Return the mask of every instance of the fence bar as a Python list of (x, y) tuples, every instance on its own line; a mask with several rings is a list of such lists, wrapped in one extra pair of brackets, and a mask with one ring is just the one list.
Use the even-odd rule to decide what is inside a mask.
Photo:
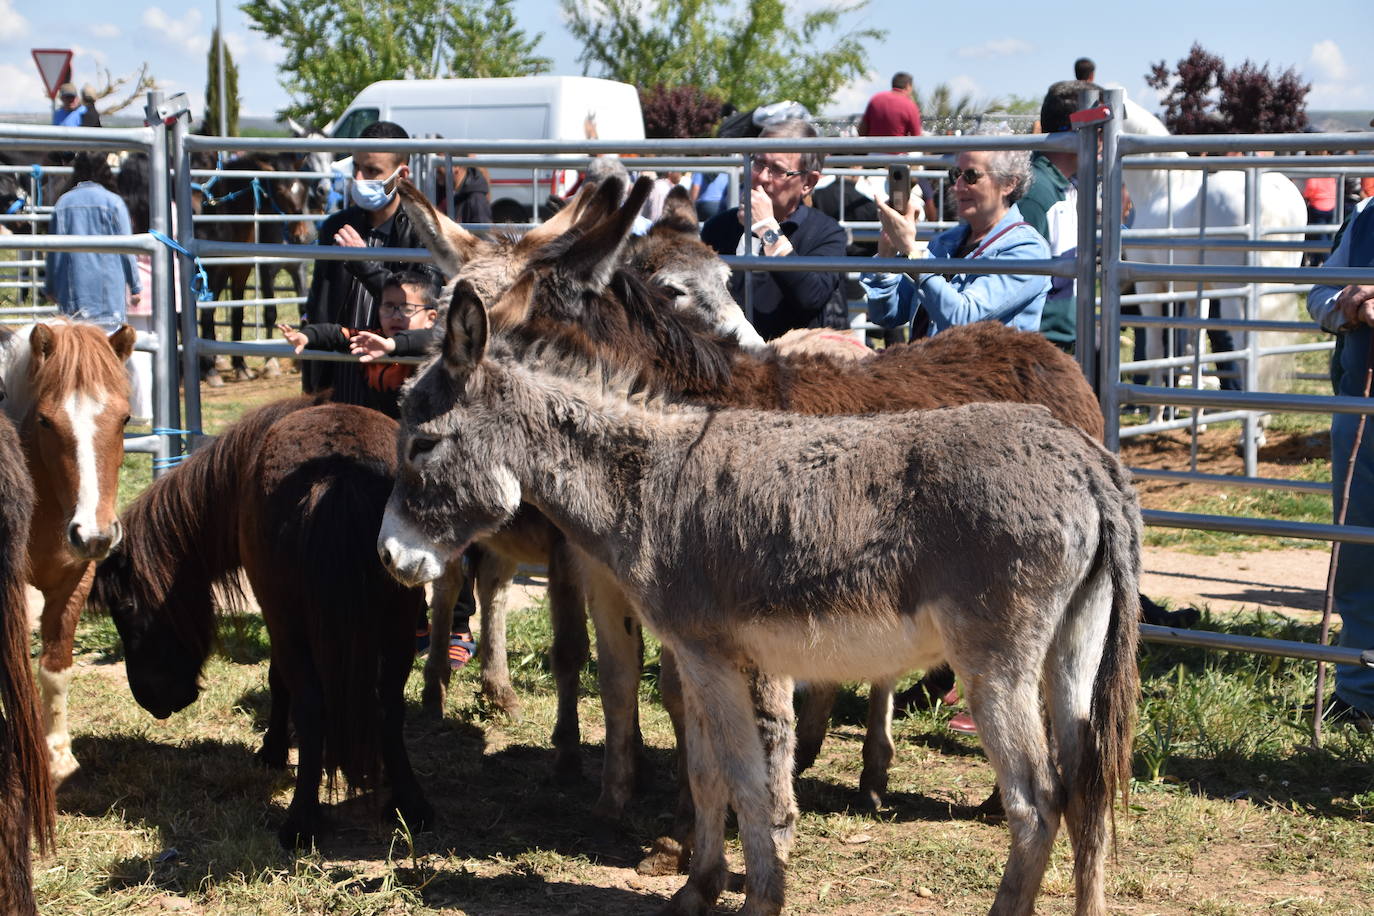
[[(1096, 248), (1098, 216), (1097, 201), (1097, 153), (1100, 135), (1098, 124), (1083, 124), (1076, 129), (1078, 147), (1075, 179), (1077, 191), (1076, 205), (1078, 222), (1075, 252), (1075, 356), (1086, 378), (1090, 380), (1096, 378), (1099, 355), (1099, 342), (1095, 331), (1097, 272)], [(1085, 89), (1079, 96), (1079, 110), (1087, 109), (1098, 102), (1098, 91)]]
[[(156, 242), (151, 251), (151, 287), (153, 330), (159, 344), (159, 351), (152, 357), (153, 395), (153, 426), (160, 429), (178, 428), (180, 424), (180, 408), (176, 381), (178, 377), (177, 354), (174, 344), (176, 321), (174, 278), (170, 253), (166, 246)], [(152, 230), (167, 235), (170, 229), (170, 200), (167, 131), (159, 112), (164, 97), (161, 90), (151, 90), (146, 97), (146, 120), (151, 126), (152, 143), (149, 155), (149, 223)], [(157, 436), (154, 450), (153, 474), (160, 477), (171, 466), (167, 460), (173, 453), (173, 444), (169, 437)]]
[[(1130, 467), (1128, 469), (1135, 478), (1145, 480), (1158, 480), (1181, 483), (1194, 483), (1256, 489), (1280, 489), (1293, 491), (1318, 493), (1324, 495), (1329, 494), (1331, 487), (1330, 482), (1296, 480), (1277, 478), (1246, 477), (1190, 471), (1175, 471)], [(1204, 417), (1204, 422), (1212, 422), (1210, 418)]]
[(1103, 185), (1101, 190), (1103, 212), (1101, 237), (1102, 278), (1101, 287), (1101, 351), (1100, 368), (1097, 384), (1104, 421), (1104, 445), (1112, 452), (1119, 452), (1120, 407), (1119, 390), (1120, 332), (1120, 296), (1124, 281), (1121, 268), (1122, 242), (1121, 238), (1123, 205), (1121, 160), (1118, 152), (1124, 115), (1124, 89), (1106, 89), (1102, 96), (1112, 115), (1103, 125), (1102, 136)]
[(1336, 646), (1327, 646), (1296, 641), (1280, 640), (1234, 634), (1225, 634), (1193, 629), (1180, 629), (1140, 623), (1140, 635), (1144, 641), (1160, 644), (1247, 652), (1263, 655), (1298, 658), (1339, 664), (1356, 665), (1374, 668), (1374, 649), (1361, 650)]
[(1307, 523), (1247, 517), (1175, 512), (1159, 510), (1142, 510), (1142, 518), (1147, 526), (1226, 532), (1273, 537), (1282, 537), (1374, 545), (1374, 528), (1317, 523)]
[[(180, 376), (182, 380), (185, 426), (191, 433), (184, 443), (183, 454), (195, 449), (202, 441), (202, 421), (197, 310), (191, 306), (197, 301), (191, 285), (196, 272), (191, 259), (179, 252), (176, 257), (179, 264), (179, 299), (183, 306), (180, 310)], [(175, 196), (177, 237), (188, 249), (195, 250), (191, 179), (191, 154), (186, 145), (190, 116), (189, 110), (177, 115), (172, 125), (173, 149), (176, 156), (175, 180), (176, 190)]]

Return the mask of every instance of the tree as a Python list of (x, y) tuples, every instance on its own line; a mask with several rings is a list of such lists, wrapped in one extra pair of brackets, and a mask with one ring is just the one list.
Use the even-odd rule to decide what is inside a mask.
[(865, 43), (880, 40), (883, 34), (874, 29), (843, 31), (827, 48), (824, 38), (841, 27), (841, 19), (866, 7), (866, 0), (850, 5), (826, 6), (801, 16), (800, 28), (790, 25), (798, 16), (779, 0), (624, 0), (561, 0), (570, 33), (584, 45), (579, 58), (586, 74), (596, 67), (600, 75), (642, 87), (691, 85), (708, 88), (742, 109), (791, 98), (814, 112), (826, 106), (842, 86), (867, 74)]
[(648, 90), (641, 89), (639, 93), (646, 137), (652, 139), (694, 138), (710, 136), (720, 119), (723, 105), (719, 100), (695, 86), (666, 87), (660, 84)]
[(292, 101), (280, 114), (319, 126), (335, 119), (358, 92), (372, 83), (384, 79), (487, 76), (516, 76), (547, 72), (552, 62), (533, 53), (543, 34), (528, 37), (515, 23), (509, 0), (250, 0), (241, 6), (250, 21), (250, 27), (285, 45), (286, 57), (278, 69)]
[[(107, 67), (97, 67), (98, 79), (92, 97), (99, 103), (111, 99), (107, 104), (97, 106), (100, 115), (113, 114), (123, 110), (136, 102), (142, 102), (144, 93), (159, 88), (155, 78), (149, 74), (149, 64), (145, 61), (137, 71), (127, 76), (113, 77)], [(122, 100), (110, 98), (121, 92), (125, 93)]]
[[(206, 111), (201, 130), (207, 135), (218, 134), (220, 127), (219, 113), (220, 109), (218, 66), (218, 48), (220, 40), (219, 29), (215, 28), (207, 59)], [(227, 136), (239, 136), (239, 110), (240, 98), (237, 86), (238, 71), (227, 43), (224, 48), (225, 94), (229, 104), (225, 108)]]
[(1276, 77), (1270, 73), (1268, 63), (1259, 68), (1247, 59), (1239, 68), (1228, 68), (1222, 59), (1194, 43), (1188, 55), (1178, 61), (1176, 71), (1171, 71), (1163, 61), (1155, 64), (1145, 78), (1148, 85), (1165, 93), (1163, 119), (1171, 132), (1178, 134), (1216, 133), (1218, 129), (1230, 133), (1296, 132), (1306, 126), (1305, 99), (1310, 88), (1291, 67)]

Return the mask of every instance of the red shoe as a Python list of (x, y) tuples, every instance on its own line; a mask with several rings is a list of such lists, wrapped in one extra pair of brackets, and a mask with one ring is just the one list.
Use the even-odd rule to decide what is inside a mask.
[(977, 735), (977, 727), (970, 713), (966, 711), (957, 714), (948, 721), (947, 726), (953, 732), (968, 735)]

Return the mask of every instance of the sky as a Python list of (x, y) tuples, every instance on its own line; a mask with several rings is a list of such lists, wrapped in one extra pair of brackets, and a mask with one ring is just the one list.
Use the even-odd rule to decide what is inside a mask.
[[(1353, 26), (1368, 20), (1368, 0), (1330, 0), (1304, 16), (1289, 2), (1257, 0), (1248, 3), (1165, 0), (1127, 4), (1066, 1), (1041, 6), (992, 0), (966, 5), (920, 4), (907, 0), (870, 0), (865, 8), (845, 20), (854, 27), (874, 27), (893, 37), (872, 46), (869, 76), (844, 88), (826, 114), (854, 113), (899, 70), (910, 72), (921, 90), (941, 82), (981, 100), (1013, 94), (1038, 98), (1051, 82), (1072, 77), (1072, 60), (1085, 55), (1098, 62), (1098, 81), (1124, 87), (1131, 98), (1156, 109), (1157, 94), (1143, 83), (1151, 64), (1164, 59), (1171, 67), (1197, 41), (1233, 66), (1248, 58), (1281, 70), (1293, 65), (1312, 86), (1308, 109), (1374, 109), (1374, 60), (1366, 31)], [(40, 112), (50, 108), (30, 52), (33, 47), (73, 49), (76, 83), (98, 82), (99, 67), (118, 77), (134, 73), (145, 60), (166, 91), (187, 91), (195, 113), (203, 110), (207, 50), (217, 14), (214, 0), (151, 3), (141, 0), (0, 0), (0, 112)], [(288, 103), (276, 69), (284, 54), (280, 46), (251, 29), (234, 0), (222, 0), (226, 39), (238, 65), (242, 116), (269, 117)], [(565, 28), (558, 0), (515, 0), (516, 21), (529, 33), (544, 33), (538, 51), (553, 59), (555, 74), (581, 75), (577, 45)], [(799, 13), (831, 0), (790, 0)]]

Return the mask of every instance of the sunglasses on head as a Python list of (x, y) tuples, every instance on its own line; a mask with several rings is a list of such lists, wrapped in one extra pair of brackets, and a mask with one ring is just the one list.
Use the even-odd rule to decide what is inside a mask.
[(956, 183), (961, 177), (967, 185), (975, 185), (982, 177), (989, 173), (973, 168), (965, 168), (961, 169), (956, 167), (948, 169), (948, 179), (951, 184)]

